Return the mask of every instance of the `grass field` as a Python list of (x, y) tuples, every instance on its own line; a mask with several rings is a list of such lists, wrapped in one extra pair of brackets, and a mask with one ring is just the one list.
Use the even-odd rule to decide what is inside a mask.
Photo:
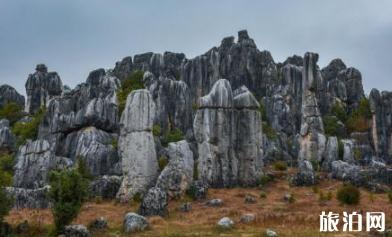
[[(147, 237), (164, 236), (168, 237), (193, 236), (226, 236), (259, 237), (263, 236), (267, 228), (273, 229), (281, 236), (315, 237), (320, 236), (368, 236), (368, 233), (357, 234), (340, 232), (341, 233), (319, 234), (319, 216), (322, 211), (331, 211), (342, 214), (343, 211), (355, 211), (364, 213), (368, 211), (382, 211), (386, 213), (387, 226), (391, 225), (392, 215), (392, 207), (386, 194), (371, 193), (361, 188), (361, 203), (356, 206), (341, 205), (335, 198), (336, 190), (343, 183), (331, 180), (326, 180), (313, 187), (290, 187), (288, 180), (287, 171), (275, 172), (276, 179), (263, 188), (209, 189), (208, 198), (221, 198), (225, 203), (220, 207), (207, 207), (203, 201), (192, 201), (192, 210), (187, 213), (183, 213), (178, 210), (179, 206), (189, 198), (169, 201), (169, 216), (165, 218), (157, 217), (149, 217), (151, 227), (146, 231), (141, 233), (129, 235), (122, 233), (122, 223), (124, 215), (128, 212), (137, 210), (138, 203), (124, 204), (113, 201), (99, 201), (86, 203), (74, 223), (87, 225), (94, 219), (102, 216), (108, 219), (109, 228), (105, 231), (93, 232), (93, 236), (101, 237), (112, 236), (143, 236)], [(45, 236), (52, 223), (52, 218), (50, 210), (13, 210), (6, 219), (10, 223), (15, 226), (25, 220), (29, 221), (32, 230), (24, 236)], [(224, 216), (228, 216), (235, 222), (235, 226), (232, 230), (224, 231), (216, 227), (216, 223)], [(250, 224), (241, 224), (239, 221), (241, 214), (252, 213), (256, 215), (256, 221)], [(248, 204), (243, 201), (247, 193), (257, 197), (256, 204)], [(284, 194), (293, 194), (294, 200), (291, 204), (283, 200)], [(321, 192), (325, 196), (328, 192), (332, 194), (332, 199), (320, 201)], [(267, 195), (260, 198), (262, 192)]]

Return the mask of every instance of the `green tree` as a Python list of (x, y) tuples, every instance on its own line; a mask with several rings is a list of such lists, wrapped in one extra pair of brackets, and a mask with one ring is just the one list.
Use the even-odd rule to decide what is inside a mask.
[(371, 119), (372, 115), (370, 108), (369, 100), (365, 98), (360, 101), (358, 108), (350, 114), (349, 118), (347, 119), (346, 126), (349, 133), (356, 132), (364, 132), (368, 131), (370, 127), (369, 124), (369, 119)]
[(13, 133), (18, 137), (17, 141), (18, 145), (21, 145), (25, 143), (27, 139), (36, 139), (37, 137), (39, 125), (41, 122), (45, 114), (45, 108), (41, 108), (37, 113), (33, 115), (31, 121), (27, 122), (17, 122), (13, 125), (12, 129)]
[(17, 104), (13, 102), (12, 102), (3, 106), (0, 110), (0, 119), (7, 119), (10, 123), (12, 125), (17, 121), (23, 117), (23, 108)]
[(71, 222), (79, 213), (83, 203), (88, 197), (87, 189), (88, 187), (88, 183), (76, 169), (72, 169), (73, 170), (54, 171), (50, 173), (50, 184), (51, 188), (49, 192), (49, 195), (53, 202), (52, 213), (53, 213), (55, 228), (54, 233), (55, 235), (59, 234), (63, 231), (65, 226), (71, 223)]
[(162, 145), (166, 147), (169, 143), (173, 142), (177, 142), (184, 139), (184, 136), (181, 130), (177, 128), (175, 128), (165, 134), (161, 140)]
[(129, 75), (127, 79), (123, 80), (121, 84), (121, 88), (117, 91), (117, 97), (119, 105), (119, 109), (120, 115), (125, 108), (127, 97), (133, 90), (142, 89), (144, 88), (143, 78), (144, 72), (140, 70), (138, 70), (133, 72)]

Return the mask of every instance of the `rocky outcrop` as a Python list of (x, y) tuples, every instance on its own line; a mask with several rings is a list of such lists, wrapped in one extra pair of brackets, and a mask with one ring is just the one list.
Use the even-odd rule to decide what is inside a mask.
[(168, 150), (169, 163), (165, 167), (159, 176), (156, 186), (167, 193), (170, 198), (177, 198), (181, 197), (190, 186), (193, 180), (193, 175), (194, 165), (193, 154), (190, 148), (188, 143), (184, 141), (173, 143), (169, 143)]
[(106, 175), (99, 177), (92, 181), (89, 186), (89, 195), (90, 197), (94, 197), (106, 199), (111, 199), (115, 198), (121, 184), (122, 178), (119, 176), (111, 176)]
[[(316, 96), (316, 87), (321, 75), (318, 70), (317, 65), (318, 55), (313, 53), (306, 53), (304, 57), (304, 63), (302, 77), (303, 94), (302, 101), (302, 116), (300, 134), (300, 149), (298, 157), (300, 166), (304, 167), (303, 171), (300, 170), (300, 173), (310, 173), (312, 164), (308, 162), (302, 162), (305, 161), (320, 161), (325, 148), (326, 139), (324, 133), (323, 123), (319, 109)], [(312, 183), (308, 183), (309, 186)]]
[(123, 223), (124, 231), (126, 233), (133, 233), (137, 232), (142, 231), (149, 227), (149, 223), (147, 219), (146, 218), (135, 213), (131, 213), (131, 212), (125, 215)]
[(64, 227), (64, 233), (65, 237), (90, 237), (91, 235), (87, 228), (83, 225), (69, 225)]
[(347, 95), (347, 101), (348, 111), (350, 112), (358, 108), (360, 100), (364, 98), (365, 98), (362, 82), (362, 77), (360, 72), (358, 69), (350, 67), (346, 69), (339, 72), (338, 76), (337, 76), (339, 80), (344, 82), (345, 84)]
[(91, 175), (98, 176), (108, 174), (116, 174), (115, 166), (119, 161), (117, 152), (114, 146), (117, 141), (117, 135), (108, 133), (93, 127), (86, 127), (76, 132), (73, 132), (67, 135), (64, 142), (58, 151), (63, 156), (72, 158), (75, 162), (80, 159), (84, 160), (87, 167)]
[(50, 100), (61, 95), (62, 93), (63, 85), (61, 80), (59, 76), (56, 72), (48, 72), (47, 67), (43, 64), (37, 64), (35, 73), (29, 75), (27, 81), (25, 85), (27, 97), (26, 106), (26, 112), (31, 114), (36, 112), (42, 107), (46, 107)]
[(14, 187), (30, 189), (36, 189), (44, 187), (48, 182), (48, 175), (51, 170), (58, 169), (63, 169), (72, 165), (72, 163), (69, 159), (55, 156), (53, 151), (48, 141), (44, 140), (38, 140), (34, 141), (29, 141), (24, 145), (20, 147), (17, 153), (16, 158), (16, 163), (14, 167), (14, 178), (13, 176)]
[(156, 105), (156, 110), (155, 124), (159, 124), (163, 133), (174, 128), (179, 128), (185, 135), (192, 127), (192, 102), (189, 89), (185, 82), (161, 76), (158, 78), (151, 73), (147, 71), (144, 75), (144, 82), (151, 94)]
[(198, 165), (199, 177), (205, 182), (214, 187), (226, 187), (238, 184), (250, 185), (254, 185), (255, 179), (260, 174), (262, 165), (261, 158), (261, 120), (257, 102), (251, 93), (245, 87), (236, 92), (234, 99), (230, 84), (227, 80), (221, 79), (215, 83), (210, 93), (199, 100), (199, 108), (196, 114), (193, 126), (196, 140), (198, 144), (198, 155), (199, 153)]
[(15, 151), (16, 147), (16, 139), (9, 126), (9, 121), (5, 119), (1, 119), (0, 122), (0, 152), (3, 151), (7, 152), (7, 153)]
[(142, 202), (139, 209), (139, 214), (145, 216), (167, 216), (168, 212), (167, 209), (168, 203), (168, 199), (167, 195), (165, 191), (159, 188), (155, 187), (154, 187), (149, 190), (143, 198)]
[(25, 97), (21, 95), (12, 87), (6, 84), (4, 84), (0, 86), (0, 108), (1, 108), (7, 104), (11, 103), (15, 103), (21, 107), (22, 108), (24, 108), (25, 104)]
[(7, 187), (6, 190), (7, 194), (9, 194), (13, 199), (13, 207), (17, 209), (23, 209), (27, 208), (34, 209), (45, 209), (50, 207), (51, 203), (49, 198), (48, 193), (50, 187), (48, 186), (44, 186), (44, 187), (36, 189), (30, 189), (11, 187)]
[(138, 70), (145, 71), (149, 71), (153, 73), (156, 77), (162, 76), (171, 78), (175, 79), (179, 79), (179, 69), (181, 62), (185, 59), (185, 55), (181, 53), (165, 52), (163, 55), (149, 52), (143, 54), (135, 55), (133, 59), (129, 56), (124, 58), (120, 61), (116, 63), (113, 73), (122, 80), (125, 80), (133, 72)]
[(381, 158), (385, 160), (386, 162), (391, 163), (392, 149), (392, 123), (391, 119), (392, 109), (392, 92), (384, 91), (380, 93), (377, 89), (373, 89), (370, 94), (369, 98), (370, 108), (372, 113), (371, 132), (371, 139), (374, 149), (375, 153)]
[(332, 162), (333, 162), (339, 159), (338, 148), (338, 141), (337, 137), (328, 137), (324, 154), (323, 155), (321, 163), (320, 161), (320, 166), (321, 170), (326, 171), (330, 171), (332, 167)]
[(142, 194), (146, 192), (148, 188), (152, 186), (158, 176), (158, 165), (153, 135), (152, 133), (153, 121), (155, 114), (155, 104), (148, 90), (143, 89), (134, 91), (128, 96), (125, 108), (120, 121), (120, 135), (118, 143), (119, 154), (122, 160), (122, 169), (124, 177), (119, 191), (117, 197), (123, 201), (127, 201), (137, 193)]

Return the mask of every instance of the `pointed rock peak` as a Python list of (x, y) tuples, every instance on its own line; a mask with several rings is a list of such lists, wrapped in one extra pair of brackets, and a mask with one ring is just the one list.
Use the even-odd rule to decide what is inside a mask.
[(257, 100), (254, 96), (248, 89), (246, 86), (241, 86), (241, 87), (237, 89), (233, 92), (234, 96), (234, 107), (237, 108), (246, 108), (257, 109), (261, 106), (260, 105)]
[(234, 37), (232, 36), (227, 37), (223, 38), (222, 42), (221, 40), (221, 46), (219, 47), (224, 48), (230, 48), (234, 43)]
[(246, 40), (250, 39), (248, 34), (247, 30), (242, 30), (238, 32), (238, 42), (243, 42), (241, 41)]
[(297, 66), (303, 66), (303, 59), (302, 57), (297, 55), (293, 55), (293, 56), (287, 58), (283, 63), (283, 65), (291, 64)]
[(209, 94), (199, 99), (199, 107), (202, 108), (231, 108), (233, 103), (233, 98), (232, 89), (230, 84), (228, 80), (224, 79), (220, 79), (214, 84)]
[(346, 65), (345, 64), (340, 58), (335, 58), (337, 59), (333, 59), (329, 64), (328, 67), (332, 67), (340, 69), (340, 70), (345, 69), (346, 69)]
[(37, 64), (36, 67), (35, 71), (36, 70), (38, 72), (47, 73), (48, 71), (47, 66), (44, 64)]

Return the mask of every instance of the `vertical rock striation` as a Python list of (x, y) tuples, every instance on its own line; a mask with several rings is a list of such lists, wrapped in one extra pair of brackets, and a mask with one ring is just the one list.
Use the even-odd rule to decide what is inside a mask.
[(154, 102), (151, 95), (148, 90), (143, 89), (134, 91), (128, 95), (126, 105), (120, 121), (120, 135), (118, 144), (119, 154), (122, 160), (122, 169), (124, 177), (119, 191), (116, 196), (123, 201), (127, 201), (136, 194), (144, 194), (154, 183), (158, 175), (158, 165), (154, 140), (152, 132), (153, 122), (156, 110)]

